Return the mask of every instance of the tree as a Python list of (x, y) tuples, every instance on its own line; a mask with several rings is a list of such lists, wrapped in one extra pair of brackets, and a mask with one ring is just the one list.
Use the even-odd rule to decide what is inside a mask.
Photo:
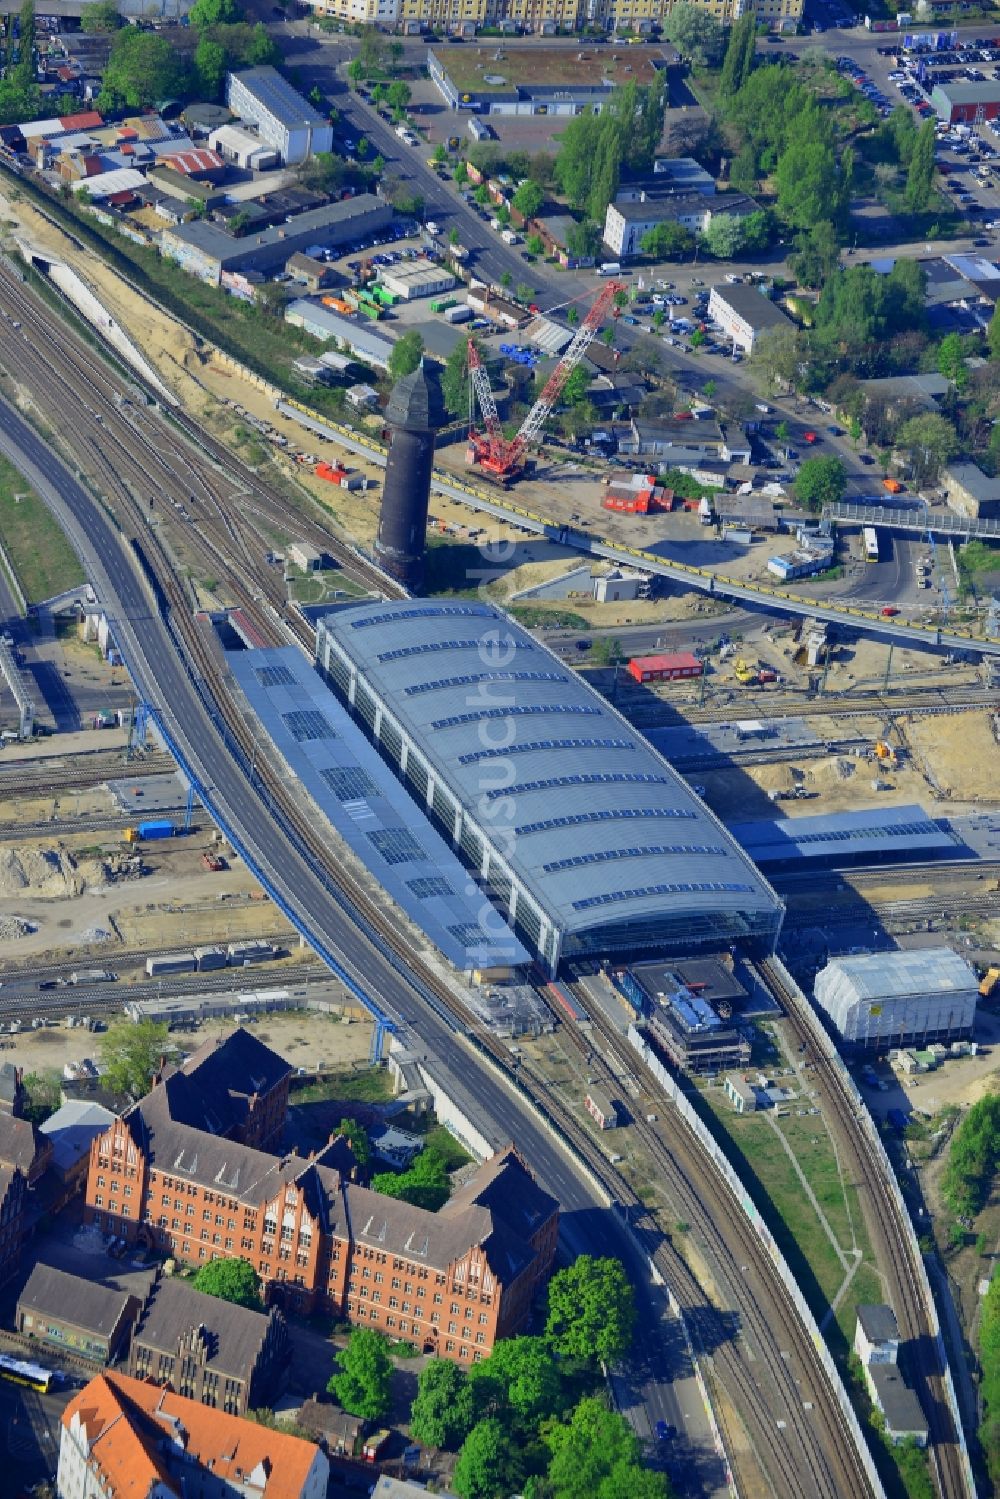
[(831, 218), (831, 205), (836, 205), (838, 218), (841, 192), (836, 156), (832, 145), (823, 136), (803, 133), (790, 143), (780, 157), (775, 174), (778, 214), (794, 228), (809, 229), (820, 222)]
[(343, 1117), (337, 1128), (337, 1133), (348, 1140), (359, 1167), (364, 1168), (370, 1164), (372, 1157), (370, 1141), (366, 1130), (363, 1125), (356, 1120)]
[(961, 336), (956, 333), (950, 333), (942, 339), (937, 352), (937, 371), (951, 381), (960, 392), (968, 385), (969, 376), (964, 345)]
[(695, 237), (689, 229), (677, 223), (668, 221), (657, 224), (640, 238), (640, 247), (644, 253), (657, 260), (668, 259), (681, 259), (693, 253), (695, 246)]
[(452, 1475), (451, 1486), (462, 1499), (503, 1499), (518, 1487), (522, 1471), (521, 1457), (510, 1436), (499, 1421), (494, 1418), (488, 1418), (477, 1423), (464, 1441)]
[(543, 188), (535, 181), (527, 178), (517, 189), (512, 200), (512, 205), (522, 216), (526, 220), (533, 219), (541, 208), (545, 197)]
[(395, 80), (389, 86), (386, 93), (386, 100), (394, 115), (397, 119), (402, 117), (411, 102), (412, 92), (409, 85), (401, 80)]
[(687, 0), (682, 0), (671, 8), (663, 25), (664, 37), (674, 45), (682, 56), (699, 66), (708, 66), (715, 62), (720, 55), (722, 42), (722, 31), (719, 23), (712, 14)]
[(443, 166), (447, 161), (447, 150), (443, 143), (438, 143), (435, 148), (432, 154), (432, 160), (436, 166)]
[(518, 282), (516, 289), (516, 297), (518, 301), (526, 304), (531, 302), (534, 297), (534, 291), (531, 286), (523, 282)]
[(209, 1262), (199, 1268), (192, 1283), (196, 1289), (208, 1295), (254, 1310), (262, 1310), (259, 1279), (256, 1270), (247, 1260), (240, 1258), (219, 1258)]
[(566, 248), (569, 255), (575, 258), (586, 259), (591, 258), (595, 255), (600, 244), (601, 233), (597, 224), (588, 219), (574, 224), (568, 230), (566, 240)]
[(117, 7), (116, 0), (96, 0), (96, 3), (86, 6), (81, 13), (81, 30), (86, 33), (105, 33), (117, 31), (122, 23)]
[(613, 1362), (624, 1355), (631, 1341), (635, 1315), (633, 1292), (620, 1260), (582, 1255), (570, 1266), (553, 1276), (549, 1286), (546, 1334), (556, 1353), (583, 1361)]
[(387, 1413), (391, 1404), (391, 1383), (393, 1368), (383, 1336), (373, 1328), (358, 1327), (352, 1331), (347, 1346), (336, 1356), (340, 1371), (329, 1379), (327, 1389), (347, 1412), (369, 1421), (380, 1421)]
[(909, 166), (905, 193), (907, 205), (913, 213), (928, 209), (932, 191), (935, 166), (935, 121), (931, 119), (923, 122), (916, 134)]
[(227, 67), (225, 50), (220, 44), (203, 35), (199, 40), (194, 56), (194, 65), (198, 78), (200, 90), (206, 99), (214, 100), (220, 97)]
[[(468, 416), (469, 406), (470, 381), (468, 367), (468, 341), (463, 340), (455, 345), (445, 362), (441, 377), (441, 387), (445, 406), (451, 417)], [(484, 350), (479, 340), (473, 337), (472, 341), (481, 357), (484, 357)]]
[(390, 1172), (377, 1174), (372, 1180), (372, 1189), (381, 1194), (403, 1200), (429, 1211), (436, 1211), (447, 1201), (450, 1191), (446, 1160), (440, 1153), (432, 1147), (425, 1147), (416, 1157), (408, 1170), (401, 1173)]
[(839, 265), (839, 247), (834, 226), (827, 220), (821, 220), (808, 231), (801, 233), (797, 238), (797, 250), (791, 261), (792, 267), (798, 280), (802, 285), (812, 288), (822, 287)]
[(388, 372), (392, 380), (397, 380), (411, 373), (420, 366), (424, 347), (423, 337), (416, 329), (403, 334), (395, 343), (389, 355)]
[(417, 1391), (410, 1410), (410, 1429), (412, 1437), (424, 1446), (454, 1450), (462, 1444), (475, 1423), (475, 1398), (464, 1371), (449, 1359), (435, 1358), (428, 1363), (419, 1375)]
[(575, 327), (579, 324), (580, 318), (578, 309), (574, 306), (570, 306), (567, 310), (566, 314), (567, 322), (571, 327)]
[(719, 213), (713, 214), (701, 237), (704, 248), (716, 258), (732, 258), (741, 250), (743, 243), (742, 220), (734, 214)]
[(846, 484), (846, 470), (841, 460), (833, 456), (814, 456), (802, 462), (794, 485), (796, 496), (803, 507), (813, 513), (819, 513), (825, 505), (837, 502), (842, 498)]
[(243, 12), (235, 0), (196, 0), (189, 13), (189, 24), (199, 30), (222, 24), (231, 24), (242, 19)]
[(586, 400), (591, 376), (582, 364), (578, 364), (570, 373), (563, 388), (562, 399), (565, 404), (569, 406), (577, 405), (582, 401)]
[(736, 94), (746, 81), (752, 69), (756, 49), (757, 31), (757, 16), (751, 9), (731, 29), (719, 79), (719, 90), (721, 97), (726, 98)]
[(143, 109), (183, 92), (184, 66), (171, 42), (163, 34), (143, 31), (129, 25), (116, 34), (103, 78), (99, 107), (112, 113), (117, 108)]
[(755, 339), (751, 356), (752, 370), (759, 375), (767, 390), (773, 391), (781, 388), (794, 389), (798, 381), (800, 368), (805, 355), (801, 333), (790, 325), (768, 329)]
[(988, 326), (986, 336), (990, 357), (994, 360), (1000, 360), (1000, 308), (994, 312)]
[(554, 1425), (546, 1431), (544, 1438), (552, 1453), (547, 1477), (555, 1499), (643, 1499), (667, 1499), (669, 1490), (663, 1475), (644, 1472), (640, 1465), (640, 1449), (638, 1440), (622, 1416), (610, 1410), (598, 1397), (580, 1400), (567, 1422)]
[(919, 484), (934, 482), (942, 468), (955, 456), (959, 449), (959, 441), (954, 425), (938, 412), (929, 412), (909, 418), (900, 428), (896, 435), (896, 447), (908, 453), (914, 479)]
[(543, 255), (545, 247), (542, 238), (537, 234), (532, 234), (527, 237), (526, 244), (528, 251), (535, 256)]
[(262, 22), (258, 21), (253, 27), (245, 58), (246, 62), (254, 66), (274, 65), (280, 61), (280, 50)]
[(27, 1097), (24, 1109), (24, 1117), (37, 1127), (41, 1125), (59, 1109), (62, 1103), (61, 1080), (59, 1073), (52, 1067), (40, 1073), (33, 1072), (26, 1075), (24, 1079), (24, 1086)]
[(123, 1019), (112, 1023), (101, 1038), (99, 1048), (108, 1086), (113, 1092), (131, 1095), (136, 1098), (144, 1096), (150, 1089), (154, 1073), (160, 1070), (165, 1054), (173, 1050), (169, 1042), (167, 1025), (146, 1020), (136, 1023)]
[(527, 1429), (534, 1430), (540, 1421), (555, 1414), (560, 1404), (562, 1381), (558, 1364), (545, 1340), (539, 1337), (522, 1336), (498, 1340), (489, 1357), (481, 1363), (473, 1366), (470, 1377), (475, 1381), (482, 1377), (494, 1380), (506, 1403)]

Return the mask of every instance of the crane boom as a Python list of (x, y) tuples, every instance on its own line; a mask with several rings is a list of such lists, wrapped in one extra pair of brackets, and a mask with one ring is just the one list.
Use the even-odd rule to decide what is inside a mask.
[(522, 466), (528, 447), (538, 436), (563, 391), (570, 376), (593, 341), (618, 292), (624, 290), (622, 283), (611, 281), (603, 286), (514, 438), (509, 440), (503, 436), (487, 373), (471, 338), (468, 345), (469, 370), (486, 430), (485, 437), (470, 430), (470, 457), (503, 482), (510, 480)]

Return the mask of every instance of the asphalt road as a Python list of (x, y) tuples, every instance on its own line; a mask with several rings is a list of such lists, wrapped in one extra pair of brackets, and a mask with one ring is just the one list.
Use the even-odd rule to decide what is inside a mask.
[(406, 975), (368, 941), (297, 849), (275, 828), (272, 816), (248, 785), (245, 774), (228, 751), (185, 670), (172, 639), (127, 558), (125, 545), (103, 511), (14, 409), (0, 401), (0, 446), (62, 517), (83, 553), (88, 572), (107, 610), (137, 686), (181, 746), (204, 789), (204, 799), (238, 837), (243, 846), (306, 929), (337, 956), (356, 981), (412, 1038), (412, 1045), (438, 1059), (445, 1072), (474, 1094), (478, 1125), (498, 1144), (514, 1140), (542, 1182), (562, 1205), (562, 1240), (572, 1251), (619, 1255), (633, 1271), (639, 1311), (634, 1363), (650, 1426), (662, 1418), (687, 1434), (681, 1439), (701, 1480), (696, 1489), (710, 1493), (717, 1485), (720, 1467), (711, 1450), (703, 1411), (690, 1397), (679, 1401), (672, 1381), (683, 1371), (677, 1349), (665, 1338), (659, 1294), (649, 1283), (647, 1265), (611, 1210), (537, 1118), (429, 1005), (423, 1003)]

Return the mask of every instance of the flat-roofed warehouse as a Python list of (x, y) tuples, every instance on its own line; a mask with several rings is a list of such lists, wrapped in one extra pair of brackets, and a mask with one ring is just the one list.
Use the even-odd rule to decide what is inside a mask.
[(405, 779), (413, 795), (427, 806), (527, 944), (553, 973), (563, 958), (719, 948), (735, 941), (753, 952), (771, 952), (783, 917), (782, 903), (752, 862), (682, 779), (634, 728), (559, 659), (497, 608), (480, 602), (413, 600), (344, 607), (318, 621), (318, 663)]

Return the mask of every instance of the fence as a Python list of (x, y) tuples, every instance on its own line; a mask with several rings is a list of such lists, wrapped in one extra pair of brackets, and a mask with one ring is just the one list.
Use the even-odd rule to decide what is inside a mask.
[(745, 1185), (714, 1138), (665, 1066), (653, 1052), (636, 1027), (630, 1023), (627, 1040), (643, 1059), (711, 1159), (732, 1194), (738, 1209), (744, 1212), (764, 1246), (801, 1321), (806, 1329), (837, 1400), (873, 1493), (880, 1499), (885, 1499), (884, 1489), (854, 1409), (835, 1363), (823, 1338), (816, 1320), (778, 1246), (749, 1195)]

